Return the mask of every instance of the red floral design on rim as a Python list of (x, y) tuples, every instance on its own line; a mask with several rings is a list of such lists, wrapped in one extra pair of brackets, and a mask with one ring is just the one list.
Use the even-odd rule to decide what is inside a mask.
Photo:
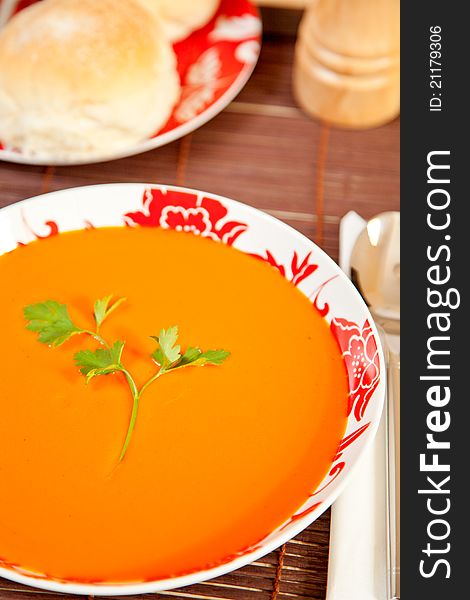
[(364, 433), (371, 423), (372, 422), (368, 422), (363, 425), (356, 430), (350, 434), (346, 435), (341, 441), (338, 447), (337, 452), (333, 460), (333, 463), (340, 458), (343, 454), (344, 450), (354, 442)]
[(247, 224), (236, 221), (223, 221), (229, 212), (219, 200), (184, 191), (157, 189), (146, 189), (143, 196), (143, 207), (141, 211), (127, 213), (124, 218), (126, 224), (132, 226), (160, 227), (180, 231), (189, 232), (223, 242), (228, 245), (232, 245), (238, 237), (249, 228)]
[[(44, 227), (48, 227), (48, 232), (45, 234), (40, 234), (33, 230), (29, 224), (22, 210), (22, 220), (24, 225), (29, 232), (33, 235), (36, 240), (44, 240), (57, 235), (60, 233), (59, 226), (56, 221), (50, 220), (44, 222)], [(85, 219), (84, 221), (85, 229), (90, 230), (95, 229), (95, 227), (89, 220)], [(17, 246), (25, 246), (28, 242), (17, 241)]]
[(272, 253), (268, 250), (266, 250), (265, 255), (249, 254), (253, 257), (266, 262), (278, 270), (282, 276), (290, 280), (296, 286), (315, 272), (318, 268), (317, 264), (310, 262), (311, 252), (306, 255), (303, 260), (300, 260), (296, 251), (293, 252), (293, 257), (290, 264), (291, 277), (289, 278), (287, 274), (287, 268), (283, 265), (277, 262)]
[(380, 377), (380, 363), (377, 344), (368, 319), (364, 323), (362, 330), (357, 324), (342, 318), (334, 317), (331, 323), (331, 330), (338, 343), (343, 355), (348, 376), (349, 390), (348, 416), (354, 406), (354, 416), (358, 422), (363, 418), (369, 401), (378, 385)]
[(300, 520), (311, 513), (318, 508), (321, 504), (321, 502), (318, 502), (305, 509), (304, 509), (300, 512), (293, 515), (280, 529), (280, 531), (284, 530), (286, 528), (296, 521)]
[[(54, 236), (59, 233), (59, 227), (56, 221), (49, 220), (44, 223), (44, 226), (48, 228), (47, 233), (43, 234), (38, 233), (32, 229), (27, 220), (23, 211), (22, 210), (21, 216), (23, 223), (27, 230), (38, 240), (42, 239), (46, 239)], [(17, 243), (18, 246), (24, 246), (27, 244), (19, 240)]]

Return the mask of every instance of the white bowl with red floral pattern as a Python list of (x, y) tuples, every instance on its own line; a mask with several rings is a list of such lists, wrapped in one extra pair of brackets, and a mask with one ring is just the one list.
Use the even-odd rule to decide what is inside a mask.
[(160, 227), (203, 236), (234, 247), (269, 263), (303, 292), (329, 324), (343, 355), (349, 383), (348, 420), (346, 431), (325, 478), (300, 508), (277, 529), (255, 546), (241, 549), (226, 562), (216, 567), (165, 580), (115, 585), (74, 583), (31, 574), (13, 565), (0, 561), (0, 576), (21, 583), (53, 591), (97, 595), (135, 594), (165, 590), (195, 583), (218, 576), (241, 567), (272, 551), (303, 530), (328, 508), (342, 491), (359, 459), (374, 438), (380, 419), (384, 398), (385, 378), (384, 361), (377, 330), (364, 302), (350, 281), (331, 258), (311, 241), (284, 223), (250, 206), (212, 194), (177, 187), (149, 184), (112, 184), (75, 188), (51, 193), (23, 201), (0, 210), (0, 255), (35, 240), (49, 237), (65, 231), (108, 226), (137, 227)]

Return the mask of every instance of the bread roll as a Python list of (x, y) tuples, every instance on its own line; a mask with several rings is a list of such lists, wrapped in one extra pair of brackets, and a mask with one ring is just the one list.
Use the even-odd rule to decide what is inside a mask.
[(26, 154), (43, 158), (66, 159), (89, 157), (125, 148), (157, 132), (166, 122), (179, 95), (180, 89), (174, 52), (158, 25), (136, 1), (96, 0), (45, 0), (20, 11), (0, 33), (0, 140), (7, 145), (19, 148)]
[(220, 0), (138, 0), (151, 14), (162, 17), (165, 32), (169, 39), (174, 42), (178, 41), (186, 37), (193, 31), (201, 27), (210, 21), (216, 12), (220, 4)]

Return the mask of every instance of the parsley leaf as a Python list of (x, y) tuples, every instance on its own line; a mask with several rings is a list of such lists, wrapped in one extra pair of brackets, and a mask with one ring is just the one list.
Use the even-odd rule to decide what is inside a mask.
[[(151, 355), (153, 359), (159, 366), (163, 368), (164, 363), (165, 365), (165, 360), (166, 360), (162, 351), (161, 348), (157, 348)], [(158, 343), (158, 338), (154, 336), (151, 336), (151, 338), (156, 340)]]
[(188, 366), (188, 365), (192, 364), (195, 360), (199, 358), (202, 352), (199, 348), (188, 347), (186, 351), (181, 358), (178, 364), (178, 367)]
[(188, 348), (175, 368), (182, 368), (188, 366), (203, 366), (206, 364), (220, 365), (227, 359), (230, 354), (229, 352), (222, 350), (210, 350), (203, 352), (198, 348)]
[(150, 356), (160, 365), (163, 370), (167, 370), (170, 366), (181, 358), (180, 349), (180, 345), (175, 345), (178, 338), (178, 326), (174, 326), (166, 329), (161, 329), (159, 336), (150, 336), (159, 344), (159, 348)]
[(102, 299), (96, 300), (94, 304), (94, 316), (97, 328), (98, 329), (106, 318), (121, 304), (127, 299), (125, 298), (120, 298), (110, 306), (109, 305), (112, 298), (112, 294)]
[(159, 336), (151, 336), (160, 346), (150, 355), (161, 368), (159, 373), (162, 374), (168, 371), (189, 366), (203, 366), (207, 364), (220, 365), (227, 359), (230, 353), (224, 350), (210, 350), (203, 352), (200, 348), (194, 347), (188, 347), (183, 355), (180, 354), (180, 345), (175, 345), (178, 338), (178, 329), (175, 325), (167, 330), (162, 329)]
[(197, 360), (191, 364), (203, 365), (207, 364), (220, 365), (230, 356), (230, 352), (219, 349), (214, 350), (209, 350), (201, 354)]
[(50, 300), (43, 302), (30, 305), (24, 308), (24, 317), (29, 322), (26, 328), (39, 334), (38, 338), (40, 342), (57, 348), (71, 337), (76, 334), (82, 333), (82, 330), (74, 325), (70, 318), (66, 305)]
[(116, 341), (111, 348), (99, 348), (95, 351), (87, 350), (79, 351), (74, 355), (75, 363), (80, 368), (80, 372), (86, 376), (87, 384), (94, 376), (107, 375), (124, 369), (121, 363), (121, 357), (124, 346), (124, 342), (120, 341)]

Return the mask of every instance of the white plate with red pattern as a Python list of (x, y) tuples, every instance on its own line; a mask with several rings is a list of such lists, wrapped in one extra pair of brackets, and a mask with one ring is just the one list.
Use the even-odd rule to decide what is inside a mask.
[(234, 247), (269, 263), (311, 300), (312, 305), (327, 321), (343, 355), (349, 385), (347, 429), (324, 479), (305, 501), (303, 505), (279, 527), (260, 542), (233, 555), (224, 564), (170, 579), (116, 585), (102, 584), (84, 584), (53, 580), (46, 575), (30, 574), (0, 560), (0, 577), (48, 590), (78, 594), (102, 595), (137, 594), (164, 590), (192, 584), (218, 576), (239, 568), (274, 550), (308, 526), (329, 507), (345, 487), (360, 457), (372, 442), (380, 420), (384, 400), (385, 378), (384, 360), (377, 331), (367, 307), (350, 281), (333, 260), (311, 241), (284, 223), (250, 206), (212, 194), (177, 187), (149, 184), (109, 184), (58, 191), (24, 201), (0, 210), (0, 255), (35, 240), (49, 237), (66, 231), (108, 226), (165, 228), (181, 231), (181, 235), (200, 235)]
[[(162, 146), (178, 139), (200, 127), (219, 113), (234, 99), (246, 84), (258, 60), (261, 44), (261, 21), (258, 10), (247, 0), (221, 0), (220, 7), (211, 21), (205, 26), (173, 46), (177, 59), (177, 66), (182, 88), (180, 98), (165, 126), (151, 137), (127, 148), (116, 152), (69, 161), (61, 157), (56, 160), (44, 159), (23, 155), (21, 151), (3, 146), (0, 138), (0, 160), (25, 164), (44, 165), (86, 164), (112, 160), (141, 153)], [(0, 25), (17, 12), (39, 0), (6, 1), (0, 8)]]

